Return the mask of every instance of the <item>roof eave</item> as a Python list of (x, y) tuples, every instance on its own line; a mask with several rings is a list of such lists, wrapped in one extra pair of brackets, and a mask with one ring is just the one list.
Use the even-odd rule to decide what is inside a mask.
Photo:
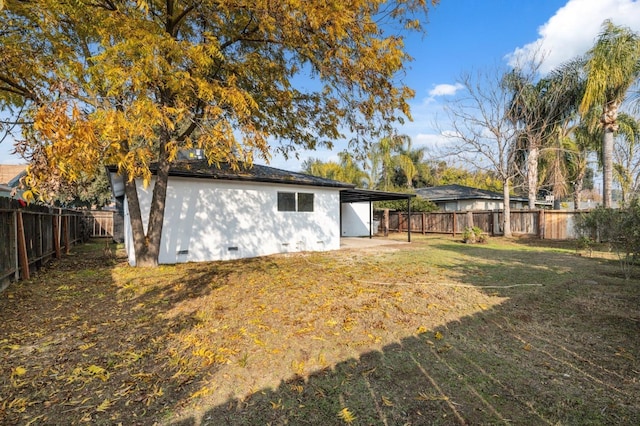
[[(354, 184), (309, 176), (314, 180), (296, 179), (294, 175), (299, 175), (299, 173), (284, 171), (290, 173), (289, 178), (265, 177), (261, 176), (245, 175), (239, 174), (235, 175), (223, 173), (217, 175), (215, 172), (207, 173), (199, 173), (193, 171), (170, 169), (169, 176), (178, 177), (200, 179), (207, 179), (221, 181), (230, 181), (253, 182), (304, 186), (352, 189), (357, 186)], [(111, 165), (106, 168), (112, 173), (117, 173), (118, 170), (116, 166)], [(156, 175), (156, 169), (151, 166), (150, 170), (152, 174)], [(271, 168), (279, 171), (280, 169)]]

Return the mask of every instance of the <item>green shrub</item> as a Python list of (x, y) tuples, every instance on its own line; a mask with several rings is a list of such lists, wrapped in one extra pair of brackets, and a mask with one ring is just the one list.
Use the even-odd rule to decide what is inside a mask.
[(475, 226), (473, 227), (465, 227), (464, 231), (462, 235), (463, 239), (463, 242), (468, 243), (482, 243), (486, 242), (486, 234), (484, 234), (481, 228)]
[(635, 267), (640, 253), (640, 205), (636, 199), (629, 206), (619, 209), (610, 209), (598, 208), (588, 213), (583, 214), (576, 218), (575, 227), (581, 239), (588, 239), (609, 244), (610, 248), (617, 253), (622, 271), (626, 279), (630, 278)]
[[(437, 206), (432, 202), (424, 198), (420, 197), (413, 197), (410, 202), (411, 212), (429, 212), (438, 210)], [(407, 200), (394, 200), (392, 201), (380, 201), (374, 203), (374, 208), (378, 210), (387, 209), (398, 211), (407, 212)]]

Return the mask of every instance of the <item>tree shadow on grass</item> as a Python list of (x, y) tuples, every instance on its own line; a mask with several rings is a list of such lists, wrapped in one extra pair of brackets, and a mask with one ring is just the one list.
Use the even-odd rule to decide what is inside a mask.
[[(437, 245), (432, 247), (452, 252), (450, 269), (456, 282), (431, 283), (426, 285), (446, 285), (454, 295), (472, 289), (489, 296), (498, 295), (505, 300), (495, 307), (478, 306), (475, 314), (453, 320), (416, 335), (407, 336), (374, 351), (365, 349), (357, 356), (302, 377), (283, 374), (278, 386), (254, 390), (245, 398), (230, 397), (222, 404), (206, 404), (207, 398), (194, 398), (205, 379), (213, 382), (227, 371), (225, 363), (197, 364), (197, 356), (181, 364), (192, 352), (176, 353), (179, 338), (203, 327), (197, 303), (213, 292), (222, 290), (240, 266), (267, 274), (276, 273), (279, 262), (270, 258), (162, 267), (150, 270), (114, 267), (114, 263), (85, 252), (69, 257), (30, 282), (11, 287), (0, 299), (1, 332), (0, 424), (25, 424), (31, 421), (43, 424), (153, 424), (183, 419), (172, 424), (248, 425), (279, 424), (381, 424), (640, 424), (640, 405), (636, 397), (640, 391), (638, 286), (605, 276), (611, 265), (565, 253), (529, 253), (524, 257), (491, 246)], [(225, 322), (225, 312), (212, 311)], [(510, 284), (542, 284), (513, 288)]]
[[(361, 425), (437, 424), (640, 424), (640, 344), (637, 338), (640, 322), (638, 287), (599, 276), (596, 283), (584, 283), (595, 271), (610, 267), (595, 259), (583, 259), (567, 253), (530, 253), (524, 257), (485, 246), (478, 247), (442, 245), (440, 249), (449, 250), (464, 258), (452, 266), (461, 287), (471, 285), (486, 293), (507, 298), (502, 304), (385, 346), (379, 351), (370, 351), (308, 376), (285, 379), (275, 388), (260, 389), (243, 399), (231, 398), (221, 405), (193, 407), (198, 413), (171, 424), (176, 425), (220, 425), (309, 424), (338, 425), (349, 423)], [(493, 264), (483, 264), (489, 258)]]
[[(181, 310), (170, 316), (166, 314), (189, 301), (201, 299), (224, 285), (235, 266), (228, 262), (193, 265), (163, 266), (151, 269), (128, 268), (123, 257), (115, 258), (104, 251), (102, 242), (75, 247), (71, 253), (34, 274), (32, 280), (15, 283), (0, 295), (0, 320), (3, 324), (0, 334), (0, 424), (74, 424), (83, 422), (109, 424), (153, 424), (168, 409), (187, 399), (196, 387), (197, 379), (174, 361), (168, 347), (169, 337), (198, 326), (200, 322), (195, 310)], [(268, 261), (255, 261), (255, 268), (269, 268)], [(207, 371), (214, 375), (218, 366), (212, 366)]]

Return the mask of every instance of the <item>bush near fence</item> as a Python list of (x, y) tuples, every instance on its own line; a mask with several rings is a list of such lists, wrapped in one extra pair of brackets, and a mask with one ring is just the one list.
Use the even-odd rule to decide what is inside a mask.
[(21, 206), (18, 201), (7, 198), (0, 198), (0, 289), (4, 288), (9, 282), (21, 279), (29, 279), (31, 272), (39, 268), (53, 258), (59, 258), (70, 250), (71, 245), (84, 241), (89, 237), (112, 237), (108, 232), (113, 232), (113, 212), (91, 212), (47, 207), (35, 205)]
[[(502, 222), (504, 213), (501, 209), (491, 211), (467, 211), (445, 212), (411, 213), (411, 233), (435, 233), (457, 235), (463, 233), (466, 227), (476, 226), (489, 235), (494, 236), (503, 235)], [(562, 240), (574, 239), (578, 238), (574, 227), (575, 219), (585, 211), (546, 210), (511, 210), (511, 228), (514, 235), (532, 236), (545, 239)], [(407, 212), (388, 212), (388, 231), (407, 232), (409, 221)], [(384, 211), (376, 211), (373, 219), (384, 223)]]

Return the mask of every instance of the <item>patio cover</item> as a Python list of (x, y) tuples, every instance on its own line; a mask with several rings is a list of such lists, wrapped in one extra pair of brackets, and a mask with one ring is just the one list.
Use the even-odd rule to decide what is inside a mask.
[(413, 194), (362, 189), (353, 188), (349, 189), (344, 189), (340, 191), (340, 203), (369, 202), (370, 206), (370, 215), (369, 238), (372, 238), (372, 225), (373, 221), (372, 214), (371, 203), (375, 201), (407, 200), (408, 224), (407, 237), (407, 241), (411, 243), (411, 213), (410, 202), (411, 198), (417, 196)]

